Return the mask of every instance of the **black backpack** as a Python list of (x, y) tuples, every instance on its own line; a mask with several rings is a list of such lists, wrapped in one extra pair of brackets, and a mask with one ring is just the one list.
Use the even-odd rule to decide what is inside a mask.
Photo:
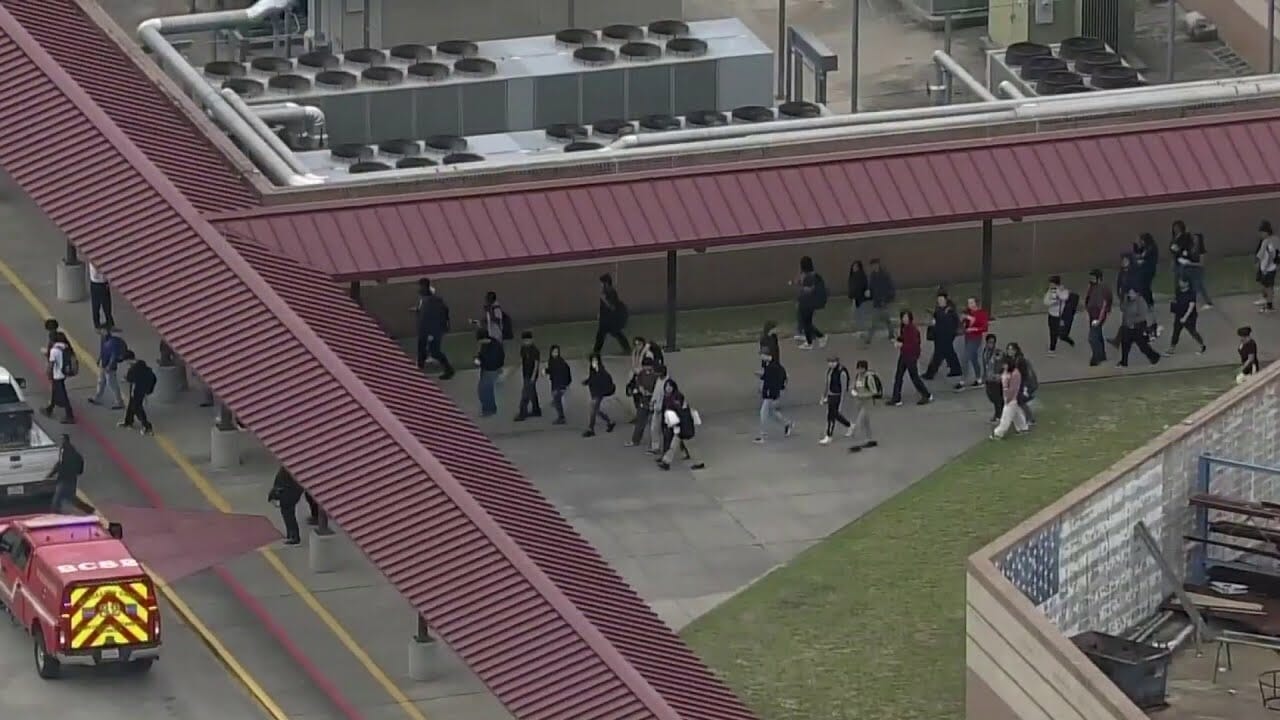
[(866, 384), (871, 391), (873, 399), (883, 399), (883, 383), (878, 374), (873, 371), (868, 370), (865, 379)]
[(515, 338), (514, 323), (510, 314), (504, 309), (502, 310), (501, 331), (503, 340), (510, 340)]
[(683, 440), (692, 439), (696, 433), (696, 427), (693, 416), (692, 409), (686, 403), (676, 411), (679, 419), (679, 437)]
[(153, 370), (148, 366), (143, 369), (137, 383), (138, 387), (144, 395), (150, 395), (154, 392), (157, 382), (157, 378)]
[(80, 369), (80, 365), (77, 355), (68, 343), (62, 349), (62, 372), (64, 376), (68, 378), (77, 376)]
[(828, 300), (828, 288), (822, 275), (815, 272), (815, 283), (813, 293), (814, 308), (821, 309), (826, 307)]

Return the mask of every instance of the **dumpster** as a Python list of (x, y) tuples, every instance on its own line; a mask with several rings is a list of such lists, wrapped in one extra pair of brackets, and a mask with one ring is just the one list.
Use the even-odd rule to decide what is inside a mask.
[(1145, 710), (1159, 708), (1166, 705), (1167, 672), (1171, 654), (1170, 650), (1140, 643), (1102, 633), (1089, 631), (1072, 637), (1072, 642), (1138, 707)]

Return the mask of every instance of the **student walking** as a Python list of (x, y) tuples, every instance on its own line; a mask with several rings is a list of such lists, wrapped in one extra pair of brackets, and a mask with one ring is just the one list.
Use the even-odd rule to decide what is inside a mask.
[(652, 412), (653, 397), (657, 383), (657, 376), (654, 358), (646, 355), (642, 360), (640, 369), (633, 380), (633, 398), (636, 410), (631, 438), (625, 445), (632, 447), (640, 444), (646, 430), (650, 429)]
[(1172, 222), (1171, 229), (1171, 238), (1169, 248), (1172, 267), (1174, 287), (1175, 292), (1177, 281), (1185, 271), (1185, 263), (1179, 262), (1179, 258), (1184, 257), (1188, 249), (1194, 245), (1194, 239), (1189, 232), (1184, 221), (1179, 219)]
[(846, 430), (845, 437), (851, 437), (853, 433), (853, 427), (849, 420), (842, 414), (841, 408), (846, 390), (852, 390), (851, 376), (847, 368), (841, 364), (838, 357), (832, 355), (828, 360), (824, 395), (820, 401), (826, 407), (826, 430), (818, 444), (825, 445), (830, 444), (837, 425), (844, 426)]
[(96, 405), (106, 405), (110, 393), (112, 411), (124, 409), (124, 399), (120, 389), (118, 373), (119, 364), (123, 362), (127, 347), (122, 338), (113, 334), (113, 326), (105, 325), (99, 328), (101, 337), (98, 359), (99, 375), (95, 393), (87, 402)]
[(42, 411), (47, 416), (52, 416), (55, 409), (62, 408), (64, 413), (62, 424), (71, 424), (75, 422), (74, 412), (72, 408), (66, 386), (67, 379), (78, 374), (78, 360), (65, 334), (56, 329), (50, 332), (50, 344), (47, 350), (47, 359), (46, 371), (51, 382), (52, 389), (50, 403)]
[(1278, 262), (1280, 262), (1280, 240), (1276, 237), (1270, 221), (1263, 220), (1258, 229), (1259, 241), (1257, 250), (1255, 254), (1257, 265), (1256, 279), (1261, 289), (1261, 298), (1254, 303), (1261, 306), (1259, 312), (1269, 313), (1274, 311), (1274, 289)]
[[(933, 353), (922, 377), (926, 380), (934, 380), (944, 361), (948, 368), (948, 377), (963, 377), (963, 371), (955, 350), (955, 338), (960, 330), (961, 321), (954, 304), (946, 292), (940, 290), (936, 296), (936, 305), (926, 333), (933, 344)], [(964, 387), (962, 382), (957, 382), (957, 389)]]
[(481, 409), (481, 417), (490, 417), (497, 414), (496, 386), (505, 368), (505, 352), (501, 342), (488, 334), (484, 328), (476, 329), (477, 351), (473, 361), (479, 372), (477, 383), (477, 393)]
[(847, 293), (851, 303), (851, 316), (855, 333), (864, 333), (869, 331), (867, 320), (867, 312), (870, 308), (870, 293), (869, 280), (861, 260), (853, 260), (850, 266), (847, 283)]
[(1152, 349), (1149, 340), (1151, 329), (1151, 314), (1149, 306), (1136, 288), (1130, 288), (1122, 302), (1121, 310), (1122, 320), (1120, 332), (1121, 340), (1121, 358), (1117, 367), (1127, 367), (1131, 350), (1135, 343), (1152, 365), (1157, 364), (1161, 356)]
[(600, 356), (594, 353), (589, 360), (589, 373), (587, 379), (582, 382), (588, 389), (590, 397), (590, 411), (588, 427), (583, 433), (583, 437), (595, 437), (595, 428), (597, 416), (606, 423), (606, 432), (612, 433), (616, 424), (602, 409), (603, 403), (616, 393), (616, 386), (612, 377), (604, 366)]
[(124, 418), (118, 423), (118, 427), (132, 428), (135, 419), (141, 423), (140, 432), (145, 435), (153, 435), (153, 427), (147, 414), (145, 406), (146, 398), (153, 393), (157, 382), (157, 378), (154, 372), (144, 360), (136, 358), (132, 351), (126, 351), (126, 358), (133, 361), (125, 376), (126, 381), (129, 387), (129, 396)]
[(1133, 244), (1134, 268), (1134, 283), (1140, 294), (1150, 305), (1154, 306), (1153, 287), (1158, 268), (1159, 256), (1159, 249), (1152, 234), (1144, 232), (1139, 236), (1139, 240)]
[(1261, 366), (1258, 356), (1258, 350), (1256, 342), (1252, 337), (1252, 329), (1248, 325), (1237, 329), (1237, 335), (1239, 339), (1238, 350), (1241, 365), (1237, 377), (1237, 383), (1241, 382), (1246, 378), (1258, 372)]
[(89, 286), (92, 316), (95, 330), (105, 326), (115, 326), (112, 309), (112, 297), (107, 278), (94, 264), (90, 263), (88, 267)]
[(765, 322), (762, 331), (759, 341), (759, 352), (761, 359), (761, 368), (768, 364), (766, 358), (770, 357), (777, 358), (780, 362), (780, 344), (778, 334), (778, 327), (775, 321), (770, 320)]
[(1059, 340), (1064, 340), (1063, 333), (1063, 319), (1071, 293), (1062, 285), (1061, 276), (1055, 274), (1049, 278), (1049, 283), (1042, 302), (1046, 308), (1048, 333), (1049, 339), (1048, 351), (1050, 355), (1055, 354)]
[(542, 413), (538, 395), (537, 382), (542, 372), (542, 360), (540, 350), (535, 344), (532, 331), (526, 330), (521, 333), (521, 346), (520, 351), (522, 382), (521, 394), (517, 414), (514, 420), (518, 422), (523, 421), (529, 417), (541, 417)]
[(417, 323), (417, 367), (424, 370), (427, 359), (433, 359), (440, 364), (442, 371), (440, 380), (447, 380), (455, 376), (455, 371), (443, 350), (442, 344), (444, 337), (451, 329), (451, 325), (448, 305), (438, 294), (428, 278), (422, 278), (418, 281), (419, 294), (415, 308)]
[(1178, 290), (1170, 306), (1173, 317), (1173, 330), (1169, 348), (1165, 353), (1171, 357), (1175, 352), (1182, 333), (1184, 329), (1199, 345), (1198, 354), (1203, 354), (1207, 349), (1204, 341), (1197, 329), (1198, 314), (1197, 301), (1197, 294), (1190, 282), (1189, 276), (1184, 274), (1178, 281)]
[[(972, 387), (981, 387), (983, 383), (983, 373), (981, 361), (981, 357), (983, 339), (989, 330), (990, 322), (990, 316), (988, 311), (982, 307), (976, 298), (971, 297), (966, 300), (966, 307), (961, 317), (964, 335), (964, 351), (963, 362), (966, 369), (973, 375), (970, 383)], [(963, 389), (963, 382), (957, 382), (956, 390)]]
[(694, 457), (690, 444), (696, 434), (697, 418), (687, 400), (673, 381), (668, 381), (666, 408), (663, 414), (671, 439), (670, 445), (657, 464), (664, 470), (669, 470), (677, 452), (681, 453), (686, 460), (690, 462), (690, 469), (695, 470), (703, 469), (706, 465)]
[(816, 341), (820, 347), (825, 347), (827, 342), (825, 334), (817, 328), (814, 319), (816, 312), (826, 306), (828, 292), (823, 277), (815, 270), (812, 258), (805, 256), (800, 259), (801, 272), (799, 292), (797, 303), (803, 341), (799, 348), (806, 350), (811, 349)]
[(630, 344), (624, 332), (629, 318), (629, 311), (615, 287), (611, 274), (606, 273), (599, 276), (600, 288), (597, 329), (592, 351), (592, 355), (600, 355), (607, 337), (612, 337), (616, 339), (624, 355), (630, 351)]
[(1002, 376), (1004, 364), (1004, 353), (998, 345), (997, 336), (989, 333), (985, 338), (982, 355), (983, 371), (983, 378), (987, 397), (993, 408), (993, 414), (989, 422), (995, 423), (999, 422), (1003, 406)]
[(556, 415), (553, 425), (566, 425), (566, 420), (563, 399), (572, 382), (572, 373), (570, 367), (561, 354), (561, 349), (559, 345), (554, 344), (549, 347), (549, 356), (546, 369), (550, 385), (551, 398)]
[(485, 335), (501, 346), (504, 341), (514, 339), (514, 324), (512, 319), (506, 312), (499, 301), (496, 292), (488, 291), (485, 295), (480, 318), (469, 320), (472, 326), (484, 331)]
[(870, 369), (867, 360), (858, 360), (855, 366), (855, 373), (851, 383), (850, 394), (854, 400), (854, 417), (848, 436), (859, 438), (849, 449), (850, 452), (858, 452), (879, 446), (873, 435), (871, 419), (872, 408), (883, 396), (883, 385), (878, 375)]
[(904, 377), (909, 376), (919, 396), (918, 404), (923, 405), (933, 401), (933, 396), (922, 380), (918, 371), (918, 364), (921, 353), (921, 339), (919, 330), (915, 325), (913, 313), (904, 309), (899, 315), (900, 321), (896, 344), (899, 352), (892, 395), (889, 406), (902, 406), (901, 396)]
[(665, 439), (664, 426), (664, 417), (665, 397), (669, 379), (669, 371), (665, 365), (657, 365), (654, 370), (655, 374), (655, 384), (650, 409), (650, 446), (649, 453), (659, 456), (664, 450)]
[(1203, 233), (1196, 233), (1191, 236), (1192, 241), (1189, 245), (1175, 261), (1180, 269), (1180, 277), (1187, 279), (1196, 295), (1203, 300), (1203, 309), (1212, 309), (1212, 301), (1208, 293), (1205, 283), (1205, 276), (1204, 257), (1207, 253)]
[(52, 513), (60, 514), (68, 503), (82, 510), (86, 509), (77, 498), (78, 478), (84, 471), (84, 459), (73, 445), (69, 434), (63, 432), (59, 445), (58, 459), (52, 471), (54, 478), (54, 490), (50, 508)]
[(761, 401), (759, 417), (759, 430), (754, 442), (761, 445), (767, 440), (770, 423), (776, 423), (782, 427), (784, 436), (790, 436), (793, 427), (792, 422), (779, 411), (778, 404), (787, 383), (787, 372), (774, 354), (762, 357), (764, 366), (761, 378)]
[[(1136, 277), (1137, 275), (1131, 254), (1126, 253), (1121, 256), (1120, 266), (1117, 272), (1115, 286), (1115, 297), (1117, 302), (1123, 303), (1127, 297), (1130, 289), (1137, 289)], [(1123, 336), (1123, 323), (1116, 331), (1114, 336), (1108, 342), (1114, 347), (1119, 349)]]
[(1031, 405), (1038, 389), (1038, 378), (1030, 361), (1026, 356), (1018, 343), (1009, 343), (1005, 350), (1005, 356), (1013, 358), (1021, 379), (1020, 390), (1017, 401), (1028, 423), (1033, 426), (1036, 421)]
[(896, 288), (891, 275), (878, 258), (874, 258), (870, 260), (870, 272), (868, 276), (868, 291), (871, 305), (870, 314), (870, 319), (865, 336), (865, 343), (869, 346), (874, 337), (876, 328), (883, 326), (887, 336), (891, 341), (894, 337), (894, 328), (890, 314), (890, 308), (896, 297)]
[(1102, 270), (1095, 269), (1090, 272), (1089, 285), (1085, 301), (1086, 309), (1090, 323), (1088, 339), (1091, 351), (1090, 366), (1095, 366), (1106, 361), (1106, 354), (1103, 327), (1112, 309), (1113, 297), (1110, 289), (1102, 283), (1103, 275)]
[(1011, 428), (1018, 433), (1024, 433), (1030, 429), (1018, 400), (1021, 392), (1022, 378), (1014, 357), (1005, 356), (1001, 376), (1001, 395), (1003, 404), (999, 421), (991, 435), (991, 439), (1003, 439)]

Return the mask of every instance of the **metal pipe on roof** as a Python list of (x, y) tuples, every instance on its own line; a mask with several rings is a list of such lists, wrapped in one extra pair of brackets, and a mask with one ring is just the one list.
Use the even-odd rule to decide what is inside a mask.
[(265, 123), (273, 123), (303, 125), (308, 132), (321, 133), (327, 121), (324, 112), (320, 107), (309, 105), (302, 105), (292, 102), (264, 104), (250, 106), (251, 111)]
[(996, 89), (1008, 98), (1015, 99), (1024, 99), (1028, 96), (1020, 90), (1011, 81), (1005, 80), (1000, 82)]
[(318, 184), (322, 179), (295, 172), (292, 165), (262, 135), (271, 133), (263, 122), (250, 112), (246, 118), (202, 77), (165, 37), (165, 33), (203, 31), (254, 23), (274, 13), (280, 12), (291, 6), (293, 0), (259, 0), (247, 9), (155, 18), (143, 21), (136, 30), (141, 44), (157, 56), (158, 64), (168, 69), (195, 101), (240, 142), (245, 151), (273, 181), (281, 185), (300, 186)]
[[(952, 56), (941, 50), (936, 50), (932, 56), (933, 62), (956, 79), (961, 81), (972, 92), (984, 101), (991, 102), (997, 100), (996, 96), (956, 61)], [(947, 19), (951, 19), (948, 14)]]
[[(231, 107), (270, 149), (286, 163), (293, 172), (301, 176), (308, 176), (309, 172), (296, 155), (261, 119), (257, 117), (252, 109), (231, 89), (223, 89), (221, 93)], [(313, 184), (323, 182), (323, 178), (315, 177)]]

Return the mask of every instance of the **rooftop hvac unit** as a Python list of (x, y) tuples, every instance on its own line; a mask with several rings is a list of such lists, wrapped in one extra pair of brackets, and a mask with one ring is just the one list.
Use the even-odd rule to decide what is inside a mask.
[(658, 133), (687, 128), (712, 127), (731, 123), (758, 122), (814, 117), (830, 114), (826, 107), (806, 102), (790, 102), (776, 107), (742, 106), (726, 112), (712, 110), (696, 111), (685, 116), (651, 115), (637, 120), (607, 119), (588, 125), (573, 123), (557, 123), (543, 129), (462, 137), (454, 135), (436, 135), (422, 140), (396, 139), (375, 143), (342, 143), (323, 150), (300, 152), (296, 155), (309, 171), (331, 182), (340, 182), (354, 174), (385, 172), (395, 169), (430, 167), (456, 162), (465, 157), (470, 161), (483, 160), (516, 166), (533, 157), (601, 149), (623, 136), (635, 133)]
[(1086, 36), (1099, 38), (1115, 51), (1123, 55), (1134, 50), (1135, 0), (1018, 0), (1001, 4), (1001, 11), (990, 13), (988, 17), (988, 35), (995, 44), (1008, 47), (1016, 43), (1028, 42), (1048, 45), (1058, 43), (1071, 36)]
[(1146, 85), (1145, 79), (1099, 38), (1079, 36), (1065, 39), (1061, 44), (1016, 43), (1004, 49), (987, 51), (987, 86), (994, 92), (1001, 82), (1009, 81), (1025, 95), (1061, 94)]
[(605, 30), (569, 29), (552, 35), (479, 42), (447, 41), (434, 45), (404, 44), (387, 49), (361, 48), (338, 54), (318, 50), (296, 58), (258, 57), (247, 63), (221, 63), (205, 70), (212, 84), (234, 88), (250, 104), (288, 100), (323, 108), (331, 142), (374, 144), (390, 139), (445, 134), (472, 136), (543, 128), (558, 123), (586, 124), (603, 119), (661, 114), (680, 115), (706, 108), (727, 111), (743, 105), (766, 105), (772, 102), (772, 53), (739, 19), (694, 22), (660, 21), (646, 27), (611, 26)]

